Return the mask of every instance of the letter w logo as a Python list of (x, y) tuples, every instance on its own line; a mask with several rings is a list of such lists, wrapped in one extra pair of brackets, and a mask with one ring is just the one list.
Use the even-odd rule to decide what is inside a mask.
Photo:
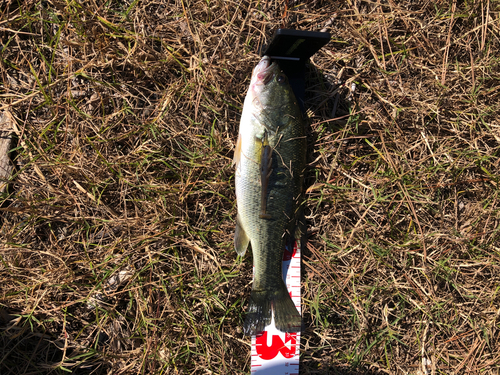
[(256, 349), (257, 353), (262, 359), (267, 360), (273, 359), (277, 356), (278, 352), (282, 354), (287, 359), (291, 358), (295, 355), (296, 349), (296, 333), (285, 333), (285, 343), (279, 335), (272, 335), (272, 341), (271, 346), (268, 346), (268, 342), (267, 338), (268, 332), (264, 332), (263, 334), (256, 337)]

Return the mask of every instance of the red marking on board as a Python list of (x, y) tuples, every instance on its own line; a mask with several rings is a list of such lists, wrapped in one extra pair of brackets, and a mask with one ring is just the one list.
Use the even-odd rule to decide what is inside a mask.
[[(296, 333), (285, 333), (285, 342), (283, 342), (279, 335), (272, 335), (272, 342), (271, 346), (267, 346), (267, 336), (268, 332), (266, 331), (261, 334), (256, 336), (256, 349), (257, 353), (262, 359), (267, 360), (273, 359), (277, 356), (278, 352), (282, 354), (285, 358), (290, 358), (294, 357), (296, 350)], [(290, 348), (287, 347), (287, 342)]]
[(287, 247), (286, 246), (283, 256), (283, 261), (288, 261), (292, 259), (295, 255), (297, 251), (297, 246), (296, 242), (293, 248), (291, 253)]

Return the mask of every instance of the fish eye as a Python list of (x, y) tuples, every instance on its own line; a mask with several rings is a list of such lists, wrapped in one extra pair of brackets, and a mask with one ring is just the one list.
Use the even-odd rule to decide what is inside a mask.
[(276, 79), (278, 83), (282, 84), (286, 82), (287, 78), (283, 73), (282, 73), (278, 75)]

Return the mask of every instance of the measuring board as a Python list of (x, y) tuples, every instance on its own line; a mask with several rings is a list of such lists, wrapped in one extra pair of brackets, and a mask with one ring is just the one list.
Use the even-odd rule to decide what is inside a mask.
[[(273, 319), (271, 325), (265, 327), (264, 332), (252, 336), (251, 345), (251, 373), (261, 375), (299, 375), (300, 332), (286, 333), (280, 331), (275, 328)], [(301, 263), (300, 244), (296, 241), (293, 250), (285, 249), (283, 260), (283, 275), (287, 288), (298, 311), (301, 315), (301, 290), (300, 286), (301, 268)]]
[[(305, 67), (307, 60), (330, 41), (330, 34), (325, 32), (316, 32), (288, 29), (278, 29), (274, 34), (270, 44), (262, 51), (262, 55), (269, 55), (273, 61), (277, 61), (280, 67), (287, 76), (302, 112), (305, 112), (304, 101), (306, 83), (305, 78)], [(284, 333), (276, 329), (273, 318), (271, 325), (266, 327), (263, 333), (252, 336), (251, 357), (251, 373), (261, 375), (299, 375), (300, 332), (292, 333)], [(301, 291), (300, 287), (301, 247), (300, 241), (296, 241), (293, 250), (288, 249), (284, 250), (283, 269), (283, 278), (297, 310), (301, 315)]]

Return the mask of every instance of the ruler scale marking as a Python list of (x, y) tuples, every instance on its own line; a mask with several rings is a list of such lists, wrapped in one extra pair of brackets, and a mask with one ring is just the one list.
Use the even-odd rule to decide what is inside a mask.
[[(261, 334), (252, 336), (251, 357), (251, 373), (261, 375), (299, 375), (300, 332), (286, 333), (277, 330), (274, 326), (274, 322), (269, 326)], [(300, 244), (297, 240), (292, 251), (285, 250), (283, 265), (283, 276), (289, 293), (299, 313), (301, 313), (300, 270), (301, 253)]]

